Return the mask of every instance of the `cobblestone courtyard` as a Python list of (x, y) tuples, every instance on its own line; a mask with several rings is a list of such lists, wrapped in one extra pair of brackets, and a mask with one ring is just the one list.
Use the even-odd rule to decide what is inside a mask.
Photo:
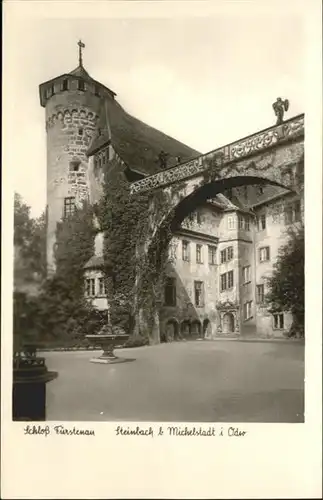
[(152, 347), (116, 350), (118, 356), (135, 360), (131, 362), (108, 365), (89, 363), (90, 359), (99, 355), (100, 351), (58, 352), (44, 352), (49, 369), (58, 370), (58, 378), (47, 385), (47, 419), (73, 421), (158, 421), (211, 422), (302, 422), (304, 418), (304, 344), (296, 342), (244, 342), (243, 341), (200, 341), (163, 344)]

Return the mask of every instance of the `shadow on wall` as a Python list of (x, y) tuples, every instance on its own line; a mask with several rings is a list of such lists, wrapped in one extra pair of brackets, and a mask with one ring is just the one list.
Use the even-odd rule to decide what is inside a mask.
[(205, 307), (204, 297), (202, 297), (201, 306), (198, 307), (194, 305), (194, 289), (191, 290), (192, 296), (187, 292), (192, 288), (194, 281), (194, 276), (187, 276), (191, 283), (185, 285), (172, 265), (170, 265), (167, 273), (173, 284), (173, 291), (170, 285), (164, 287), (164, 303), (160, 311), (160, 342), (168, 342), (184, 340), (194, 340), (208, 338), (212, 338), (212, 332), (216, 333), (217, 321), (217, 316), (215, 311), (211, 311)]

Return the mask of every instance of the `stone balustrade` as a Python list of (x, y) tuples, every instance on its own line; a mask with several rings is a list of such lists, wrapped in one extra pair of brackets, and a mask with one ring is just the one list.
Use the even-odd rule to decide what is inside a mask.
[(282, 124), (276, 125), (225, 146), (219, 148), (187, 162), (173, 167), (144, 178), (131, 184), (130, 191), (132, 195), (162, 187), (181, 181), (202, 173), (209, 169), (213, 159), (217, 158), (221, 158), (221, 166), (258, 153), (284, 142), (304, 136), (304, 113), (283, 122)]

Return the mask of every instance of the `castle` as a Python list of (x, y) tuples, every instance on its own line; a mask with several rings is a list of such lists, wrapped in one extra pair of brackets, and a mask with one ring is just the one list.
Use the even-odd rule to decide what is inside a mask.
[[(249, 185), (230, 189), (194, 208), (173, 236), (169, 249), (172, 255), (164, 290), (164, 300), (159, 311), (160, 325), (159, 341), (166, 341), (184, 338), (213, 338), (217, 336), (257, 335), (269, 337), (286, 335), (291, 325), (291, 315), (283, 312), (272, 315), (265, 308), (266, 276), (270, 275), (280, 247), (287, 240), (286, 229), (293, 224), (299, 224), (303, 218), (303, 195), (278, 186), (268, 185)], [(46, 112), (47, 150), (47, 262), (49, 272), (54, 269), (55, 234), (57, 222), (70, 214), (85, 200), (95, 204), (102, 196), (103, 171), (112, 160), (117, 160), (128, 181), (132, 182), (197, 157), (200, 153), (129, 115), (117, 101), (115, 92), (92, 78), (84, 68), (82, 58), (83, 43), (79, 41), (79, 64), (77, 68), (40, 85), (40, 101)], [(98, 309), (107, 309), (108, 303), (102, 269), (103, 249), (102, 235), (98, 234), (95, 253), (85, 267), (85, 295)]]

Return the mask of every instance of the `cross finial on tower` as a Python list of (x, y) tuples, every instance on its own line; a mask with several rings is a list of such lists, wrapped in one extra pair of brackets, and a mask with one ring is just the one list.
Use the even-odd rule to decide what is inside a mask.
[(79, 66), (83, 66), (82, 55), (82, 49), (85, 48), (85, 45), (80, 39), (78, 43), (79, 49)]

